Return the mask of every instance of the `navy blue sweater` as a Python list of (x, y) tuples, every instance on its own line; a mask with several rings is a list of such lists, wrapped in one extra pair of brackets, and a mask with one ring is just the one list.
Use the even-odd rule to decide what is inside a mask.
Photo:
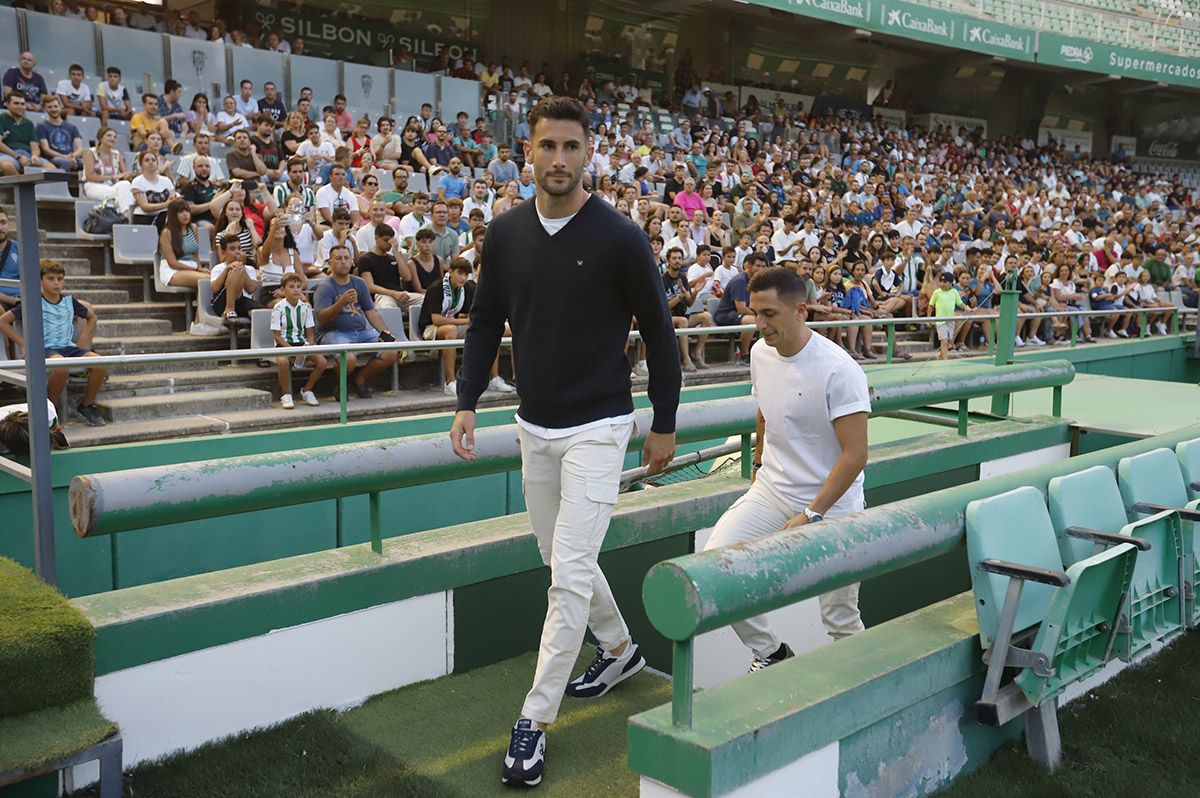
[(457, 380), (458, 410), (473, 410), (485, 388), (506, 320), (510, 323), (522, 420), (548, 428), (565, 428), (632, 412), (630, 368), (623, 351), (633, 317), (646, 342), (650, 377), (648, 394), (654, 409), (652, 432), (673, 433), (681, 383), (679, 352), (659, 273), (644, 231), (593, 195), (564, 228), (551, 237), (541, 224), (533, 200), (497, 216), (486, 232), (478, 284), (471, 311), (462, 365)]

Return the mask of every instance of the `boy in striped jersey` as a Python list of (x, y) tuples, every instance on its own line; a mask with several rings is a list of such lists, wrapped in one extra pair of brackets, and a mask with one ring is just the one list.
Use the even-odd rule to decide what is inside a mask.
[[(90, 347), (97, 324), (97, 317), (91, 306), (63, 293), (66, 269), (57, 260), (41, 260), (40, 273), (44, 347), (46, 359), (99, 357)], [(101, 366), (88, 369), (88, 379), (84, 397), (76, 408), (89, 426), (98, 427), (105, 425), (95, 403), (96, 397), (107, 376), (107, 370)], [(0, 332), (19, 346), (24, 347), (24, 339), (21, 332), (22, 306), (18, 304), (0, 316)], [(53, 401), (63, 393), (68, 377), (68, 369), (53, 369), (48, 373), (48, 397)], [(77, 339), (75, 323), (77, 318), (82, 320), (82, 329)]]
[[(284, 275), (281, 284), (285, 299), (273, 307), (270, 326), (277, 347), (314, 345), (315, 317), (312, 308), (303, 298), (303, 284), (298, 274), (290, 273)], [(304, 366), (306, 361), (312, 364), (313, 368), (301, 394), (302, 401), (311, 406), (319, 405), (313, 389), (328, 365), (323, 355), (297, 356), (295, 363), (296, 368)], [(291, 390), (291, 377), (289, 357), (276, 358), (281, 395), (281, 404), (284, 409), (294, 409), (294, 402)]]

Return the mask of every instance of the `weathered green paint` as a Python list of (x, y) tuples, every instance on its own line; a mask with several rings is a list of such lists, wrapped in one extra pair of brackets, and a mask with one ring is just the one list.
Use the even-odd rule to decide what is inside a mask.
[[(361, 544), (188, 577), (75, 599), (97, 628), (97, 673), (105, 673), (412, 596), (475, 585), (538, 569), (541, 563), (523, 514), (385, 539), (382, 556), (369, 552), (364, 514), (362, 523), (348, 530)], [(949, 431), (936, 431), (922, 437), (873, 446), (866, 477), (867, 489), (872, 492), (909, 474), (924, 477), (938, 474), (942, 464), (961, 465), (1060, 442), (1068, 435), (1065, 423), (1001, 421), (977, 425), (984, 432), (968, 441)], [(609, 552), (664, 539), (678, 539), (681, 532), (711, 526), (749, 484), (735, 473), (623, 495), (611, 524), (600, 563), (607, 568)], [(622, 607), (632, 626), (644, 610), (641, 601), (626, 600)], [(147, 533), (137, 532), (119, 536), (122, 546), (129, 537)], [(352, 497), (346, 502), (366, 504), (366, 497)], [(923, 492), (915, 478), (911, 489)]]
[(976, 678), (982, 671), (972, 595), (966, 593), (759, 672), (694, 695), (694, 721), (690, 730), (674, 726), (668, 704), (629, 719), (629, 768), (693, 797), (719, 796), (798, 759), (806, 753), (870, 727), (954, 685)]
[(693, 694), (692, 685), (694, 681), (694, 661), (695, 649), (692, 639), (673, 642), (672, 694), (672, 721), (675, 726), (685, 729), (691, 727), (693, 719)]
[(962, 541), (964, 508), (969, 501), (989, 496), (1023, 485), (1032, 485), (1044, 491), (1049, 478), (1096, 465), (1114, 466), (1119, 458), (1200, 437), (1200, 424), (1171, 433), (1065, 461), (1061, 461), (865, 511), (845, 518), (827, 519), (814, 528), (802, 527), (727, 548), (694, 554), (661, 563), (648, 574), (643, 593), (649, 615), (656, 628), (667, 637), (677, 641), (856, 582), (951, 551)]
[[(1017, 324), (1018, 302), (1019, 292), (1013, 286), (1019, 274), (1014, 270), (1007, 275), (1006, 284), (1001, 293), (999, 317), (995, 326), (995, 362), (997, 366), (1009, 364), (1013, 357)], [(1009, 393), (999, 392), (992, 396), (992, 414), (1006, 417), (1009, 413)]]

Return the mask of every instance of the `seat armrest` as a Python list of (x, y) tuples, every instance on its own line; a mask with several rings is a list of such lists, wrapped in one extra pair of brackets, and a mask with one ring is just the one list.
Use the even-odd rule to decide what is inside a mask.
[(1103, 532), (1082, 527), (1070, 526), (1063, 531), (1069, 536), (1106, 545), (1118, 545), (1126, 543), (1132, 544), (1140, 551), (1147, 551), (1151, 549), (1151, 545), (1149, 541), (1139, 538)]
[(1038, 568), (1003, 560), (993, 559), (983, 559), (977, 564), (978, 570), (999, 575), (1061, 587), (1068, 585), (1070, 580), (1066, 573), (1057, 570)]
[(1189, 483), (1189, 487), (1191, 490), (1200, 491), (1200, 481), (1193, 481)]
[(1200, 521), (1200, 511), (1190, 510), (1178, 507), (1153, 503), (1143, 502), (1136, 502), (1130, 509), (1135, 512), (1146, 513), (1155, 513), (1167, 511), (1176, 512), (1183, 520), (1194, 521)]

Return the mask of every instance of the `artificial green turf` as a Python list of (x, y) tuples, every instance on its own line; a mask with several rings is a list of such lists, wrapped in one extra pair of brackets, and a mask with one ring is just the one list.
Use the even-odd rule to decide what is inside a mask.
[(117, 730), (117, 726), (102, 715), (97, 706), (95, 699), (90, 697), (59, 707), (53, 707), (15, 717), (0, 718), (0, 772), (19, 769), (32, 772), (100, 742)]
[[(342, 798), (474, 798), (513, 794), (500, 783), (500, 769), (510, 730), (532, 678), (536, 656), (530, 653), (503, 662), (382, 694), (345, 713), (313, 712), (263, 731), (237, 737), (136, 768), (127, 780), (127, 794), (142, 798), (316, 798), (321, 795)], [(638, 777), (626, 768), (626, 718), (669, 700), (670, 682), (643, 672), (604, 697), (593, 701), (564, 700), (559, 720), (548, 732), (546, 777), (536, 794), (553, 798), (637, 795)], [(584, 668), (594, 652), (582, 652), (575, 673)]]
[(1040, 769), (1027, 758), (1023, 741), (1001, 749), (986, 766), (937, 793), (938, 798), (994, 798), (1011, 795), (1034, 798), (1121, 798), (1139, 796), (1200, 796), (1200, 736), (1195, 733), (1195, 719), (1200, 710), (1200, 632), (1191, 632), (1144, 665), (1125, 670), (1108, 684), (1060, 709), (1059, 716), (1064, 752), (1064, 765), (1052, 775)]
[(0, 718), (17, 716), (47, 708), (67, 705), (92, 696), (94, 673), (93, 629), (87, 619), (60, 594), (37, 578), (32, 572), (10, 559), (0, 557)]

